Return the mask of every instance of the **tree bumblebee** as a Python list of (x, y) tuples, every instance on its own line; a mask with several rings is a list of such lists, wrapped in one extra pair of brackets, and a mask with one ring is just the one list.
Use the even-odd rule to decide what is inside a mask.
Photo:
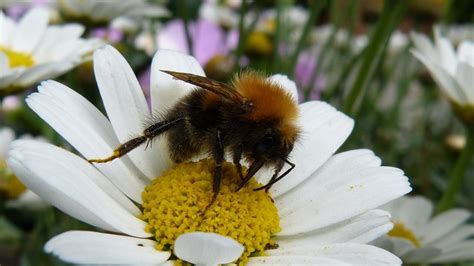
[[(298, 112), (298, 106), (295, 99), (279, 85), (263, 76), (253, 72), (244, 72), (236, 76), (231, 85), (193, 74), (161, 70), (177, 79), (197, 86), (198, 87), (182, 98), (162, 116), (162, 120), (147, 127), (141, 135), (118, 146), (109, 157), (101, 159), (89, 159), (90, 163), (104, 163), (123, 156), (140, 145), (145, 143), (149, 144), (156, 137), (164, 133), (169, 148), (171, 159), (177, 163), (189, 160), (193, 157), (204, 152), (209, 153), (215, 161), (215, 169), (213, 175), (213, 191), (216, 195), (220, 189), (222, 165), (226, 151), (232, 155), (233, 161), (242, 180), (238, 190), (244, 186), (258, 170), (265, 166), (270, 166), (274, 168), (274, 173), (269, 182), (256, 190), (264, 189), (268, 191), (272, 185), (287, 175), (295, 166), (288, 158), (299, 135), (300, 130), (296, 123)], [(241, 162), (243, 158), (249, 162), (249, 169), (244, 177)], [(291, 165), (288, 170), (279, 175), (285, 163)]]

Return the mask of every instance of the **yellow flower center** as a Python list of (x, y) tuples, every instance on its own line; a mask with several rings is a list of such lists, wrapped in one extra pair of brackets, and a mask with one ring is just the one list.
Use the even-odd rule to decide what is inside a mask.
[(5, 197), (9, 199), (13, 199), (18, 197), (19, 196), (26, 190), (26, 186), (19, 180), (7, 166), (5, 162), (1, 158), (0, 161), (0, 196)]
[(162, 250), (172, 250), (175, 239), (182, 234), (195, 231), (212, 232), (231, 237), (243, 245), (246, 249), (239, 260), (240, 265), (245, 263), (251, 254), (263, 253), (266, 247), (276, 244), (270, 239), (273, 235), (280, 231), (278, 214), (277, 209), (269, 195), (263, 191), (253, 191), (253, 189), (262, 186), (253, 179), (239, 191), (235, 192), (241, 181), (235, 167), (230, 163), (223, 163), (221, 189), (214, 202), (210, 205), (213, 197), (212, 186), (214, 164), (213, 160), (201, 160), (203, 161), (178, 164), (153, 181), (147, 186), (142, 194), (143, 202), (143, 213), (140, 218), (148, 223), (145, 230), (153, 234), (158, 242), (155, 249)]
[(18, 52), (6, 47), (0, 45), (0, 52), (4, 53), (7, 57), (9, 61), (9, 68), (26, 67), (31, 67), (35, 63), (33, 58), (31, 54), (26, 53)]
[(393, 237), (397, 237), (402, 238), (409, 241), (410, 242), (415, 246), (419, 248), (420, 246), (421, 248), (421, 242), (417, 239), (416, 235), (401, 222), (395, 222), (394, 225), (393, 229), (389, 232), (386, 234)]
[(272, 42), (268, 36), (265, 33), (261, 32), (253, 32), (248, 36), (246, 51), (249, 53), (253, 54), (266, 56), (271, 55), (271, 54), (273, 50), (273, 46)]

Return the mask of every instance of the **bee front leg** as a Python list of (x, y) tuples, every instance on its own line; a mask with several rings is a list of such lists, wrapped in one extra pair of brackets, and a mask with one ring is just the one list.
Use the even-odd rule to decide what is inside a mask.
[(233, 156), (233, 162), (237, 169), (237, 171), (242, 181), (244, 178), (244, 177), (242, 173), (242, 167), (241, 162), (243, 149), (242, 145), (240, 145), (234, 149)]

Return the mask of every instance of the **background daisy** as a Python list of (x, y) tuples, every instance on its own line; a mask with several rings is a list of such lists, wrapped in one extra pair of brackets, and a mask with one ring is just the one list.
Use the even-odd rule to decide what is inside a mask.
[(421, 196), (406, 196), (394, 201), (392, 201), (381, 208), (391, 213), (393, 222), (395, 226), (387, 235), (373, 242), (374, 244), (383, 248), (397, 255), (402, 259), (404, 263), (448, 263), (470, 261), (474, 260), (474, 225), (466, 223), (471, 215), (470, 212), (464, 209), (452, 209), (437, 215), (433, 215), (434, 204), (426, 198)]
[(49, 16), (46, 10), (39, 8), (33, 8), (27, 13), (17, 22), (6, 16), (0, 10), (0, 94), (8, 94), (20, 91), (44, 79), (56, 77), (72, 69), (72, 68), (90, 58), (92, 51), (101, 45), (100, 41), (92, 39), (84, 39), (80, 37), (84, 31), (84, 27), (78, 24), (56, 25), (48, 25)]

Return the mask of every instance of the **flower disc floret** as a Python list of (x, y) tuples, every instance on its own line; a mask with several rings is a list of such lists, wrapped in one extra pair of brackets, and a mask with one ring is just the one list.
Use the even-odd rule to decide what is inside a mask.
[(147, 223), (146, 230), (154, 235), (158, 244), (155, 246), (159, 250), (172, 250), (175, 239), (182, 234), (195, 231), (212, 232), (231, 237), (245, 246), (245, 250), (240, 259), (241, 263), (245, 261), (251, 253), (263, 253), (266, 247), (273, 245), (270, 237), (280, 231), (278, 211), (270, 196), (264, 191), (254, 191), (254, 189), (263, 185), (253, 180), (236, 193), (241, 180), (234, 165), (226, 162), (223, 166), (221, 188), (214, 202), (210, 206), (213, 196), (212, 186), (213, 182), (214, 162), (210, 160), (201, 160), (203, 161), (178, 164), (153, 181), (147, 186), (142, 194), (143, 202), (143, 213), (141, 217)]
[(10, 68), (25, 67), (29, 67), (33, 66), (35, 62), (33, 58), (30, 54), (26, 53), (18, 52), (8, 48), (1, 46), (0, 47), (0, 52), (4, 53), (8, 59), (9, 65)]

